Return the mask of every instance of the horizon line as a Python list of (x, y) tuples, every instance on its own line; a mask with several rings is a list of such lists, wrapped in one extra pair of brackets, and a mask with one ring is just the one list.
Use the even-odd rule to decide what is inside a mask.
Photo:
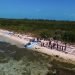
[(35, 18), (1, 18), (0, 16), (0, 19), (7, 19), (11, 20), (9, 19), (16, 20), (21, 20), (19, 19), (24, 20), (38, 20), (42, 21), (40, 20), (47, 21), (64, 21), (71, 22), (75, 22), (75, 20), (67, 20), (61, 19), (63, 20), (59, 19), (46, 19), (40, 18), (42, 19), (38, 18), (39, 19)]

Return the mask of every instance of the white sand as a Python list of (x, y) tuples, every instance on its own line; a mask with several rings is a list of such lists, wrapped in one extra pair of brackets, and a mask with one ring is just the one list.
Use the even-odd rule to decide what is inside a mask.
[(32, 50), (40, 52), (46, 54), (55, 56), (53, 55), (56, 55), (64, 59), (69, 60), (75, 61), (75, 55), (67, 54), (63, 52), (58, 51), (53, 49), (48, 49), (44, 47), (36, 46), (34, 46)]
[[(63, 52), (60, 52), (56, 50), (50, 49), (48, 49), (44, 47), (41, 47), (36, 45), (31, 49), (35, 51), (36, 51), (50, 55), (58, 55), (58, 56), (63, 58), (66, 59), (70, 60), (75, 61), (75, 55), (67, 54)], [(10, 36), (12, 35), (4, 34), (1, 30), (0, 35), (1, 39), (2, 39), (6, 42), (10, 43), (14, 43), (16, 45), (21, 46), (19, 45), (24, 45), (29, 42), (29, 41), (25, 39), (26, 40), (22, 39), (21, 39), (15, 36)]]
[(0, 39), (3, 41), (7, 42), (11, 44), (16, 45), (20, 47), (23, 46), (29, 42), (28, 40), (20, 39), (19, 37), (12, 35), (10, 35), (0, 32)]

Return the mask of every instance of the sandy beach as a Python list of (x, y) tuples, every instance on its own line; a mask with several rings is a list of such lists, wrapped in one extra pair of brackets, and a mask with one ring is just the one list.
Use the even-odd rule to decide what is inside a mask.
[[(0, 30), (0, 39), (3, 41), (16, 45), (20, 47), (22, 47), (26, 44), (30, 42), (28, 41), (31, 40), (27, 37), (21, 36), (22, 37), (16, 36), (13, 34), (12, 36), (9, 31)], [(64, 59), (69, 60), (75, 61), (75, 55), (74, 54), (72, 55), (71, 53), (67, 53), (55, 50), (56, 49), (49, 49), (45, 47), (42, 47), (38, 45), (33, 45), (30, 49), (34, 50), (35, 51), (40, 52), (45, 54), (50, 55), (58, 56)], [(71, 51), (69, 47), (67, 51)], [(75, 48), (73, 48), (73, 51), (75, 51)], [(6, 32), (6, 33), (5, 34), (5, 32)], [(32, 36), (32, 38), (33, 38), (33, 37)], [(27, 40), (27, 38), (28, 38), (28, 39)]]
[(48, 55), (57, 56), (64, 59), (69, 60), (75, 61), (75, 56), (70, 54), (67, 54), (63, 52), (57, 51), (54, 49), (48, 49), (44, 47), (36, 46), (34, 46), (32, 50), (40, 52)]
[[(18, 46), (18, 47), (22, 47), (29, 42), (29, 40), (25, 40), (18, 37), (14, 35), (9, 34), (9, 31), (8, 33), (4, 33), (3, 31), (1, 32), (0, 33), (0, 39), (3, 41), (10, 43), (10, 44)], [(6, 32), (6, 31), (5, 30), (5, 32)]]

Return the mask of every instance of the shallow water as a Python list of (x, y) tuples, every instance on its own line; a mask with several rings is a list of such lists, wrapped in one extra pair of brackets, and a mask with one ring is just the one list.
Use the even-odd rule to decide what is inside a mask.
[[(51, 58), (50, 58), (46, 55), (36, 52), (32, 51), (33, 50), (28, 50), (24, 48), (19, 48), (14, 45), (10, 45), (9, 43), (1, 42), (0, 43), (0, 75), (74, 75), (75, 73), (75, 72), (70, 71), (59, 68), (55, 68), (53, 67), (53, 68), (51, 69), (52, 66), (54, 66), (53, 63), (50, 63)], [(53, 74), (54, 71), (57, 71), (56, 72), (56, 74)], [(50, 74), (47, 73), (52, 71), (52, 74), (48, 73)], [(53, 69), (54, 68), (54, 69), (53, 71)]]
[(48, 64), (47, 59), (46, 61), (44, 57), (41, 57), (41, 55), (35, 52), (30, 51), (25, 49), (18, 48), (15, 46), (13, 46), (9, 44), (0, 42), (0, 49), (4, 51), (5, 52), (0, 52), (0, 57), (2, 54), (2, 58), (0, 58), (0, 75), (46, 75), (46, 74), (48, 70), (47, 66)]

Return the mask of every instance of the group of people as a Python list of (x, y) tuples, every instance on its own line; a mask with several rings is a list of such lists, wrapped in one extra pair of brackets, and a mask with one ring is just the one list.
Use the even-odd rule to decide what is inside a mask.
[[(35, 38), (31, 40), (30, 38), (30, 42), (33, 42), (31, 41), (36, 42), (34, 41), (39, 42), (40, 42), (40, 46), (42, 47), (46, 47), (51, 49), (55, 49), (61, 51), (66, 51), (66, 43), (63, 44), (56, 40), (50, 39), (46, 40), (46, 39)], [(20, 37), (18, 38), (22, 39), (22, 35), (18, 34), (15, 34), (15, 36)], [(27, 38), (27, 37), (26, 36), (26, 38)], [(26, 39), (25, 38), (25, 40), (26, 40)]]
[[(63, 44), (63, 43), (60, 43), (59, 41), (56, 40), (53, 40), (53, 39), (48, 39), (47, 41), (46, 39), (34, 38), (34, 39), (30, 39), (30, 42), (35, 42), (36, 41), (36, 42), (40, 42), (40, 45), (41, 47), (45, 47), (50, 49), (55, 49), (60, 51), (66, 51), (66, 43)], [(19, 34), (13, 34), (21, 39), (23, 38), (22, 35)], [(25, 37), (24, 37), (25, 38)], [(27, 38), (27, 37), (26, 37)], [(26, 40), (26, 39), (25, 40)]]
[(50, 40), (51, 39), (47, 40), (41, 39), (42, 40), (38, 40), (40, 41), (40, 45), (41, 47), (45, 47), (51, 49), (55, 49), (56, 50), (65, 52), (67, 47), (66, 48), (66, 43), (62, 43), (61, 41), (53, 40), (54, 39)]

